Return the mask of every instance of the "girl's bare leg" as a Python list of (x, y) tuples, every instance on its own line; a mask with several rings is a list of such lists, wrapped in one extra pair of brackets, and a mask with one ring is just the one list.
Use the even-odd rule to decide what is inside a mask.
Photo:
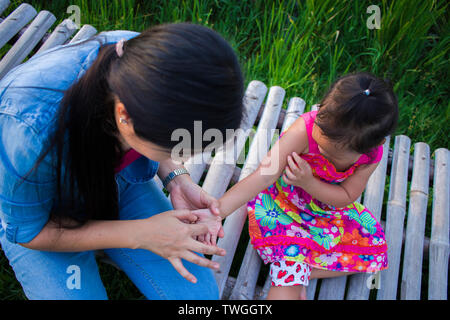
[(295, 286), (271, 286), (266, 299), (269, 300), (306, 300), (306, 287), (302, 285), (297, 285)]
[(355, 274), (357, 272), (345, 272), (333, 271), (325, 270), (314, 268), (312, 268), (310, 279), (323, 278), (329, 278), (343, 276)]

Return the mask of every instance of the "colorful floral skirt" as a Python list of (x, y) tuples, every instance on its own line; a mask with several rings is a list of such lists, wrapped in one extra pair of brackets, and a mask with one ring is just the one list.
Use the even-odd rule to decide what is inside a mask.
[(312, 267), (326, 270), (348, 272), (375, 272), (387, 268), (387, 247), (383, 229), (370, 212), (362, 205), (356, 202), (344, 208), (336, 208), (328, 206), (314, 199), (301, 188), (290, 186), (292, 192), (287, 193), (285, 188), (278, 181), (270, 187), (259, 194), (247, 204), (249, 219), (249, 231), (252, 244), (265, 263), (280, 261), (297, 261), (306, 263)]

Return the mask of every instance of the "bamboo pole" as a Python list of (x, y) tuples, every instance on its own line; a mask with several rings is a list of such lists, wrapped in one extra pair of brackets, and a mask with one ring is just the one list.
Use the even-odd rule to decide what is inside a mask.
[[(377, 168), (369, 179), (364, 192), (364, 205), (375, 217), (380, 222), (383, 202), (387, 167), (388, 163), (388, 154), (390, 141), (390, 137), (386, 137), (386, 140), (383, 146), (383, 156)], [(369, 298), (370, 288), (367, 283), (372, 275), (364, 273), (362, 274), (349, 275), (348, 290), (346, 299), (353, 300), (366, 300)]]
[(406, 207), (406, 196), (408, 176), (408, 165), (410, 146), (410, 140), (407, 136), (402, 135), (395, 137), (394, 158), (390, 182), (389, 197), (387, 205), (386, 222), (385, 234), (388, 245), (388, 252), (387, 252), (389, 268), (380, 272), (380, 288), (377, 295), (377, 299), (386, 300), (395, 300), (396, 297), (399, 274), (400, 259), (402, 246), (402, 239), (403, 229)]
[(450, 172), (449, 167), (450, 161), (449, 150), (443, 148), (435, 150), (435, 169), (433, 195), (432, 224), (429, 255), (429, 277), (428, 300), (447, 300), (449, 245), (449, 216)]
[(418, 248), (423, 248), (425, 227), (428, 199), (430, 150), (427, 144), (419, 142), (414, 145), (414, 166), (411, 184), (408, 213), (408, 218), (406, 228), (406, 234), (402, 276), (400, 298), (403, 300), (420, 300), (421, 288), (422, 268), (423, 250), (418, 250)]
[[(240, 176), (240, 181), (251, 174), (257, 167), (263, 156), (267, 153), (273, 134), (282, 104), (285, 92), (281, 87), (271, 87), (268, 94), (266, 106), (263, 115), (262, 119), (259, 125), (253, 141), (251, 144), (248, 155)], [(226, 250), (227, 254), (225, 257), (213, 256), (213, 260), (219, 262), (221, 269), (215, 273), (216, 279), (219, 286), (219, 291), (221, 295), (223, 290), (231, 265), (241, 232), (247, 217), (247, 209), (245, 204), (225, 220), (224, 226), (225, 238), (219, 240), (218, 245)]]
[(8, 52), (0, 62), (0, 79), (4, 77), (10, 70), (21, 63), (38, 43), (56, 19), (54, 15), (48, 11), (42, 10), (36, 17), (24, 33)]
[[(234, 287), (231, 294), (230, 299), (250, 299), (254, 298), (257, 279), (261, 264), (261, 259), (249, 241), (247, 247), (245, 255)], [(292, 98), (289, 103), (284, 122), (282, 127), (282, 131), (286, 131), (299, 116), (303, 113), (305, 106), (305, 102), (299, 98)], [(268, 291), (267, 284), (264, 288)], [(266, 284), (270, 280), (266, 279)], [(266, 290), (263, 294), (267, 294)], [(262, 158), (258, 159), (262, 161)]]

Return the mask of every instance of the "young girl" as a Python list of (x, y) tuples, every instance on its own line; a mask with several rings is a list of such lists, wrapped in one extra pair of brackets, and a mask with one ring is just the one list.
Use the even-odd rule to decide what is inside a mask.
[[(252, 244), (265, 263), (271, 263), (270, 270), (272, 285), (267, 299), (301, 299), (306, 297), (306, 287), (313, 271), (315, 277), (326, 277), (357, 272), (374, 272), (387, 268), (387, 247), (383, 229), (366, 207), (356, 202), (382, 157), (384, 138), (394, 132), (398, 117), (397, 101), (392, 89), (383, 81), (368, 73), (358, 73), (342, 77), (333, 84), (321, 103), (319, 111), (304, 113), (283, 133), (256, 170), (250, 175), (229, 189), (219, 200), (220, 217), (224, 218), (246, 203), (249, 217), (249, 231)], [(210, 232), (203, 240), (214, 243), (221, 225), (218, 218), (208, 210), (198, 210), (199, 222), (208, 224)], [(278, 168), (271, 172), (267, 167)]]

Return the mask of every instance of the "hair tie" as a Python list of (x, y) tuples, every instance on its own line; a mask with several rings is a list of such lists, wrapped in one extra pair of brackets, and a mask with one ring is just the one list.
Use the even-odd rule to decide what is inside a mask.
[(122, 57), (124, 51), (123, 50), (124, 41), (127, 40), (123, 38), (121, 39), (116, 43), (116, 48), (115, 46), (116, 52), (119, 58)]
[(368, 89), (364, 90), (363, 93), (367, 96), (371, 95), (370, 94), (370, 90)]

